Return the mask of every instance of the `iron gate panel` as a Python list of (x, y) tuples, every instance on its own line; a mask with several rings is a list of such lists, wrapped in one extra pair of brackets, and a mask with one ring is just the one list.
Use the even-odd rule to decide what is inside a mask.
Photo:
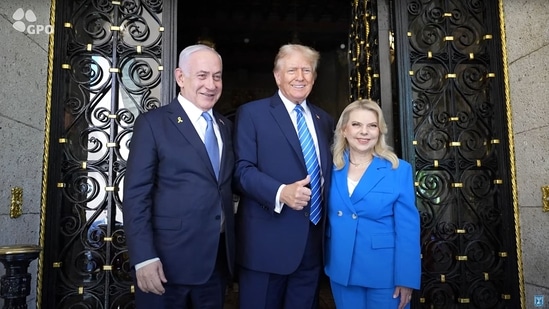
[(52, 95), (50, 149), (50, 182), (46, 207), (45, 249), (43, 270), (38, 282), (42, 282), (38, 305), (47, 308), (134, 308), (133, 289), (123, 227), (121, 208), (123, 179), (133, 122), (138, 114), (161, 105), (161, 78), (163, 71), (162, 51), (163, 33), (163, 1), (86, 1), (75, 1), (62, 1), (56, 11), (56, 47), (53, 73), (55, 86)]

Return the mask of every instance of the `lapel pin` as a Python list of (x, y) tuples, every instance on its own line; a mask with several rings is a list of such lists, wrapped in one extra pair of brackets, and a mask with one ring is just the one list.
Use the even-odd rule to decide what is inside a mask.
[(178, 117), (177, 119), (177, 123), (182, 123), (183, 121), (181, 117)]
[(319, 115), (317, 114), (315, 114), (317, 119), (320, 119)]
[(224, 121), (220, 119), (219, 118), (219, 122), (223, 125), (225, 125)]

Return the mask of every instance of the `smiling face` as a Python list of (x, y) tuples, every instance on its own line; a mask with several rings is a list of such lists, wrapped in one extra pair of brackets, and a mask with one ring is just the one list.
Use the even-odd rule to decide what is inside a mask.
[(282, 59), (280, 59), (280, 65), (275, 68), (274, 75), (278, 87), (284, 96), (295, 104), (299, 104), (303, 102), (310, 93), (314, 84), (316, 73), (312, 64), (301, 52), (295, 52), (286, 56)]
[(366, 154), (373, 153), (375, 145), (377, 144), (380, 133), (377, 114), (373, 111), (364, 109), (355, 109), (349, 113), (349, 119), (345, 126), (343, 127), (342, 132), (349, 146), (349, 150), (353, 153), (362, 155)]
[(176, 69), (175, 72), (176, 81), (180, 88), (181, 95), (203, 111), (210, 110), (220, 98), (222, 90), (222, 63), (220, 58), (215, 52), (208, 50), (200, 50), (191, 54), (185, 67)]

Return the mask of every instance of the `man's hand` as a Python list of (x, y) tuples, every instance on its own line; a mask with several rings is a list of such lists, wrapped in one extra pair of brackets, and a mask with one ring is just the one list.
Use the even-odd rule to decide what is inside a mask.
[(280, 196), (280, 200), (287, 206), (295, 210), (302, 210), (308, 203), (311, 197), (311, 190), (307, 186), (310, 182), (310, 177), (308, 174), (306, 178), (287, 185), (282, 189)]
[(151, 292), (155, 294), (162, 295), (165, 291), (163, 284), (167, 282), (166, 278), (163, 271), (162, 263), (158, 260), (144, 266), (136, 270), (137, 283), (138, 287), (144, 292), (147, 293)]

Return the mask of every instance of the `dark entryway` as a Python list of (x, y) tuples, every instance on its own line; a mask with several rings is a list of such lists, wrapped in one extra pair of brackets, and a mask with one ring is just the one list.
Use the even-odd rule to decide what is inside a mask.
[(277, 89), (272, 73), (274, 59), (280, 45), (292, 42), (304, 44), (313, 47), (321, 53), (318, 77), (310, 97), (311, 102), (321, 106), (336, 118), (340, 110), (337, 105), (347, 105), (349, 97), (347, 54), (348, 40), (351, 15), (349, 2), (334, 0), (311, 1), (303, 0), (253, 0), (244, 0), (230, 1), (217, 0), (197, 2), (198, 9), (188, 10), (186, 6), (179, 4), (177, 19), (177, 50), (198, 42), (213, 45), (223, 58), (223, 94), (216, 106), (220, 112), (230, 115), (242, 104), (253, 99), (271, 96)]

